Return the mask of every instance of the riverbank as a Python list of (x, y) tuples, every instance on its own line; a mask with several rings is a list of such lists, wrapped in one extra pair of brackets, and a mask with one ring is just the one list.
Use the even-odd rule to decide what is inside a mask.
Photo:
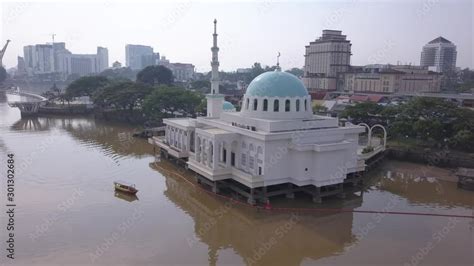
[(77, 104), (73, 105), (52, 105), (40, 106), (38, 109), (38, 114), (41, 115), (86, 115), (93, 114), (93, 109), (88, 106), (89, 105), (81, 104)]
[(474, 154), (450, 149), (446, 148), (444, 149), (428, 148), (421, 146), (403, 146), (389, 145), (387, 151), (387, 155), (390, 159), (394, 159), (403, 161), (420, 163), (428, 165), (441, 167), (446, 168), (469, 167), (473, 167), (474, 158)]
[(131, 111), (129, 110), (110, 110), (94, 109), (94, 117), (97, 119), (116, 122), (124, 123), (132, 126), (136, 126), (138, 125), (143, 126), (147, 123), (148, 119), (143, 112), (136, 110)]
[[(359, 213), (317, 214), (298, 214), (292, 221), (290, 214), (257, 210), (216, 197), (179, 178), (178, 173), (193, 181), (193, 174), (164, 160), (158, 163), (153, 155), (153, 148), (144, 140), (131, 137), (137, 129), (126, 123), (112, 123), (91, 117), (69, 116), (55, 116), (21, 119), (19, 110), (0, 102), (0, 154), (14, 153), (19, 165), (28, 164), (17, 175), (18, 181), (17, 188), (22, 191), (17, 198), (21, 210), (15, 222), (19, 233), (15, 240), (22, 244), (15, 262), (22, 265), (34, 265), (91, 264), (93, 255), (95, 265), (114, 265), (125, 261), (129, 264), (142, 265), (196, 264), (207, 265), (211, 260), (216, 265), (226, 264), (242, 265), (251, 260), (262, 266), (312, 264), (341, 265), (370, 263), (382, 265), (388, 261), (398, 265), (407, 263), (433, 234), (446, 227), (449, 220), (441, 217), (390, 215), (376, 215)], [(450, 171), (418, 164), (386, 160), (370, 174), (371, 180), (363, 194), (328, 201), (322, 205), (326, 208), (467, 214), (472, 213), (473, 193), (458, 189), (455, 183), (441, 180), (450, 177)], [(436, 243), (436, 249), (423, 257), (423, 264), (436, 264), (450, 265), (454, 256), (459, 264), (472, 265), (471, 226), (469, 219), (459, 219), (457, 223), (441, 241)], [(139, 188), (138, 200), (129, 201), (114, 193), (113, 183), (117, 180), (131, 181)], [(291, 200), (281, 196), (271, 203), (275, 207), (315, 208), (309, 197), (297, 197)], [(393, 252), (386, 253), (374, 252), (373, 246)], [(404, 232), (402, 240), (399, 232)]]
[(131, 111), (129, 110), (106, 110), (98, 108), (94, 108), (91, 104), (47, 104), (47, 105), (39, 107), (37, 115), (39, 116), (43, 115), (48, 116), (48, 115), (61, 116), (72, 116), (79, 115), (83, 116), (91, 115), (96, 119), (113, 122), (123, 123), (127, 125), (134, 126), (142, 126), (146, 124), (148, 120), (146, 116), (140, 111), (136, 110)]

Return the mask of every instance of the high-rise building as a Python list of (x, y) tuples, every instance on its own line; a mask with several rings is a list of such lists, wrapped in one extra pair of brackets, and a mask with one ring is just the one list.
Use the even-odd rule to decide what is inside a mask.
[(31, 45), (27, 45), (29, 46), (24, 46), (23, 50), (24, 52), (25, 72), (26, 71), (28, 75), (32, 75), (33, 74), (33, 70), (36, 63), (35, 61), (36, 56), (35, 51), (35, 46)]
[(428, 67), (434, 71), (442, 73), (454, 71), (456, 66), (456, 62), (457, 54), (456, 47), (453, 43), (446, 39), (441, 36), (431, 41), (422, 48), (421, 56), (420, 65)]
[(149, 46), (128, 44), (127, 46), (126, 44), (126, 66), (131, 68), (133, 70), (138, 70), (142, 69), (147, 66), (147, 63), (149, 63), (154, 60), (149, 58), (154, 58), (154, 53), (153, 48)]
[(30, 76), (48, 74), (56, 74), (60, 78), (66, 79), (69, 75), (74, 74), (81, 76), (99, 73), (108, 67), (108, 52), (107, 48), (99, 47), (97, 49), (97, 54), (73, 54), (68, 50), (67, 50), (64, 42), (57, 42), (59, 43), (30, 45), (24, 47), (24, 66), (26, 73)]
[(99, 56), (92, 54), (71, 54), (64, 57), (65, 62), (65, 72), (67, 76), (72, 75), (83, 76), (88, 75), (95, 74), (100, 72), (98, 68), (99, 64)]
[(64, 42), (61, 42), (57, 43), (53, 43), (54, 54), (54, 58), (55, 72), (60, 73), (66, 73), (66, 69), (65, 64), (64, 57), (71, 54), (72, 53), (68, 50), (67, 50)]
[(151, 54), (143, 55), (141, 59), (141, 67), (142, 69), (148, 66), (154, 65), (158, 65), (159, 63), (160, 58), (160, 54), (158, 53), (155, 53)]
[(306, 46), (303, 82), (306, 87), (310, 90), (336, 90), (337, 86), (338, 75), (347, 71), (350, 67), (351, 45), (350, 41), (346, 39), (346, 35), (342, 35), (342, 32), (338, 30), (323, 30), (322, 36), (308, 45)]
[(30, 45), (24, 47), (24, 58), (27, 72), (30, 74), (48, 74), (54, 72), (54, 56), (53, 45), (47, 44), (39, 44), (37, 45)]
[(97, 71), (100, 72), (101, 72), (109, 67), (108, 54), (108, 49), (103, 47), (97, 47)]

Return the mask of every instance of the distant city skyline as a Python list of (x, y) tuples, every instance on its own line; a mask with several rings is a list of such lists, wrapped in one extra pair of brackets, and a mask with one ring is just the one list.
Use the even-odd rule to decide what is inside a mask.
[(175, 62), (192, 63), (198, 72), (210, 71), (209, 55), (212, 42), (212, 22), (215, 18), (219, 21), (218, 26), (221, 70), (228, 71), (251, 66), (255, 61), (265, 65), (275, 65), (277, 52), (281, 53), (280, 63), (283, 69), (304, 66), (305, 45), (319, 37), (324, 29), (341, 30), (352, 41), (351, 65), (363, 65), (377, 63), (406, 64), (419, 65), (422, 46), (441, 35), (457, 45), (457, 66), (473, 68), (473, 3), (468, 0), (449, 1), (441, 0), (383, 2), (353, 0), (349, 1), (277, 2), (265, 1), (227, 3), (207, 2), (118, 3), (110, 1), (100, 3), (23, 3), (9, 2), (1, 4), (1, 47), (7, 39), (12, 39), (3, 61), (7, 68), (16, 67), (18, 56), (23, 56), (23, 46), (51, 42), (53, 32), (57, 42), (65, 42), (69, 49), (77, 53), (92, 54), (98, 45), (109, 49), (109, 62), (119, 61), (125, 66), (125, 45), (138, 44), (154, 47), (156, 51)]

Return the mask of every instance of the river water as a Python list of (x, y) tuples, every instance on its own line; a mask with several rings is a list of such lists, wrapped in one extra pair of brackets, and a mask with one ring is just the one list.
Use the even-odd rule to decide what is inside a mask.
[[(212, 196), (184, 179), (192, 175), (168, 161), (155, 161), (152, 147), (143, 140), (131, 138), (133, 127), (76, 117), (46, 117), (21, 119), (19, 110), (8, 106), (4, 97), (0, 101), (0, 159), (2, 172), (0, 205), (2, 215), (1, 236), (1, 263), (20, 265), (314, 265), (474, 265), (473, 220), (442, 217), (365, 214), (361, 213), (319, 214), (299, 214), (259, 211)], [(473, 215), (474, 193), (457, 189), (452, 170), (424, 165), (386, 160), (381, 167), (370, 174), (371, 184), (363, 193), (350, 194), (346, 199), (330, 199), (320, 207), (342, 207), (360, 210), (376, 210)], [(14, 152), (16, 169), (15, 192), (15, 260), (6, 259), (7, 224), (5, 189), (6, 156)], [(115, 193), (113, 187), (114, 180), (124, 180), (136, 184), (139, 191), (137, 198)], [(281, 198), (271, 202), (276, 206), (315, 207), (307, 198), (290, 200)]]

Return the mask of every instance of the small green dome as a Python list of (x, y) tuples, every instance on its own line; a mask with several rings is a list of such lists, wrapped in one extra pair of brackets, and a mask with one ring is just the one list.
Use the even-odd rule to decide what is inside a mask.
[(223, 104), (223, 110), (227, 111), (231, 110), (235, 110), (235, 108), (233, 104), (227, 101), (224, 101)]
[(301, 80), (292, 74), (286, 72), (274, 71), (269, 71), (271, 72), (266, 72), (256, 77), (249, 85), (246, 92), (246, 96), (271, 97), (304, 97), (308, 95), (308, 91), (304, 86)]

